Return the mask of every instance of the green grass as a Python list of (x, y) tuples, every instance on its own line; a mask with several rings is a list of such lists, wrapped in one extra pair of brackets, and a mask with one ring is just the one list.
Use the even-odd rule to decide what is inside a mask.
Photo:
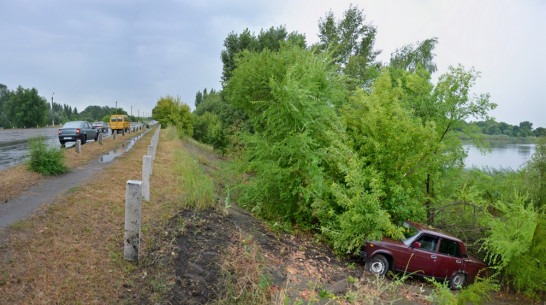
[(212, 207), (216, 207), (216, 202), (214, 184), (211, 178), (205, 174), (199, 162), (189, 154), (186, 152), (180, 151), (176, 151), (175, 155), (176, 165), (176, 170), (179, 175), (178, 181), (179, 189), (182, 189), (181, 200), (185, 207), (190, 207), (200, 209), (206, 209)]
[(44, 136), (40, 136), (35, 138), (30, 138), (29, 143), (30, 159), (29, 164), (31, 170), (47, 176), (54, 175), (59, 175), (68, 171), (68, 168), (65, 164), (65, 157), (60, 148), (49, 147)]

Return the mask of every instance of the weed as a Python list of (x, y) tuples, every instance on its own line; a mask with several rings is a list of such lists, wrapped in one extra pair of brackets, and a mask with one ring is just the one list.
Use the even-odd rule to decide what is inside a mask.
[(271, 304), (271, 294), (272, 280), (270, 275), (265, 272), (265, 262), (256, 244), (251, 237), (243, 238), (241, 235), (239, 245), (231, 249), (228, 257), (226, 257), (222, 266), (222, 274), (224, 278), (225, 291), (225, 295), (216, 302), (218, 304)]
[(71, 187), (67, 192), (69, 194), (71, 194), (77, 192), (80, 188), (80, 186), (73, 186), (75, 187)]
[(15, 230), (21, 231), (33, 228), (34, 227), (34, 223), (32, 220), (26, 219), (25, 220), (21, 220), (14, 223), (10, 225), (10, 229), (11, 228)]
[(60, 148), (54, 147), (49, 147), (44, 136), (29, 139), (29, 144), (30, 158), (29, 163), (31, 170), (47, 176), (52, 175), (58, 175), (66, 172), (68, 169), (64, 162), (66, 158)]
[(215, 194), (213, 181), (209, 176), (204, 174), (198, 162), (188, 154), (183, 152), (177, 151), (175, 155), (177, 161), (176, 172), (180, 174), (179, 181), (179, 188), (182, 192), (180, 199), (185, 207), (193, 207), (199, 209), (207, 209), (216, 205), (215, 198)]

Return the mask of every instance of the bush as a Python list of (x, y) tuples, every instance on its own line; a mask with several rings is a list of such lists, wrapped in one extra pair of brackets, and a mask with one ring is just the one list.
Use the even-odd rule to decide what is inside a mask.
[(29, 164), (31, 170), (47, 176), (52, 175), (58, 175), (68, 171), (68, 167), (64, 163), (65, 157), (60, 148), (50, 147), (46, 142), (46, 138), (42, 136), (34, 138), (30, 138), (29, 143), (30, 159)]

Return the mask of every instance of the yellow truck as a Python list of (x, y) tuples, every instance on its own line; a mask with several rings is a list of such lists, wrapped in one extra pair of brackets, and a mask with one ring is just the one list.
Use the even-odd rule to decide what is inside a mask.
[(130, 127), (130, 120), (128, 116), (126, 115), (111, 115), (110, 122), (110, 128), (112, 131), (112, 135), (115, 131), (120, 132), (125, 131), (129, 131)]

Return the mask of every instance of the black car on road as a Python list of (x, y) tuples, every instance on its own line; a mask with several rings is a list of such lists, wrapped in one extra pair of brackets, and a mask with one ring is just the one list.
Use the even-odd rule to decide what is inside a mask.
[(99, 131), (95, 128), (87, 121), (72, 121), (64, 124), (58, 131), (58, 135), (60, 143), (64, 145), (67, 142), (80, 140), (83, 145), (87, 140), (91, 139), (98, 140)]

